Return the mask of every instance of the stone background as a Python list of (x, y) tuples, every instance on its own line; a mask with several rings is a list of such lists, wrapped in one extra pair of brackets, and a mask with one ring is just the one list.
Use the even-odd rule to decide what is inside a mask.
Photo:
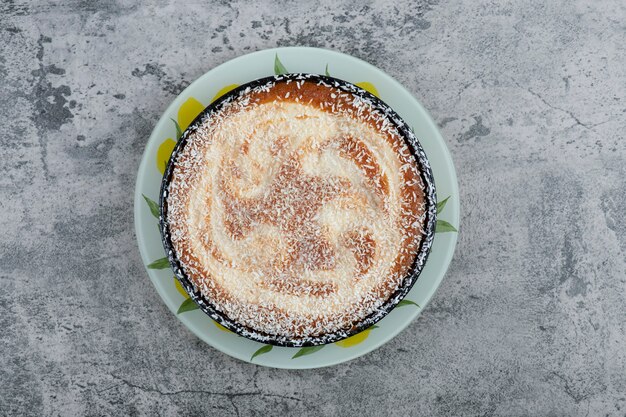
[[(493, 415), (572, 416), (626, 416), (626, 146), (626, 3), (622, 0), (355, 2), (351, 1), (281, 2), (69, 1), (1, 1), (0, 6), (0, 234), (0, 415), (187, 415), (474, 416)], [(332, 48), (367, 60), (395, 77), (417, 96), (438, 122), (458, 168), (462, 206), (461, 234), (454, 261), (434, 301), (407, 330), (376, 352), (333, 368), (307, 371), (270, 370), (234, 360), (200, 342), (166, 309), (148, 280), (135, 243), (132, 208), (134, 181), (144, 144), (163, 110), (186, 85), (214, 66), (247, 52), (288, 44)]]

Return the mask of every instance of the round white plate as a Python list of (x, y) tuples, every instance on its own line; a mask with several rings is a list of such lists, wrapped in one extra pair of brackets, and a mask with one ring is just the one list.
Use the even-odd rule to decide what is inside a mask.
[[(238, 57), (211, 70), (187, 87), (171, 104), (158, 122), (147, 143), (138, 172), (135, 192), (134, 211), (136, 234), (141, 255), (151, 280), (164, 302), (190, 330), (211, 346), (238, 359), (266, 366), (281, 368), (313, 368), (333, 365), (359, 357), (381, 346), (407, 327), (428, 303), (443, 279), (455, 249), (460, 206), (456, 174), (450, 154), (433, 120), (415, 98), (399, 83), (376, 67), (351, 56), (328, 50), (304, 47), (290, 47), (265, 50)], [(403, 302), (372, 328), (342, 341), (327, 345), (307, 348), (288, 348), (266, 345), (243, 338), (223, 328), (195, 307), (183, 290), (179, 287), (167, 262), (158, 229), (158, 219), (152, 202), (157, 201), (164, 168), (178, 136), (177, 125), (183, 130), (202, 110), (223, 93), (241, 84), (274, 74), (282, 66), (290, 72), (329, 74), (356, 84), (377, 95), (398, 113), (413, 129), (428, 157), (434, 175), (439, 205), (437, 231), (428, 260), (419, 278)]]

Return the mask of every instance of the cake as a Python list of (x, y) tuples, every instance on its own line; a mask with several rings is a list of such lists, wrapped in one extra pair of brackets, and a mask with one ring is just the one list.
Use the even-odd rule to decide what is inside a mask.
[(168, 251), (177, 276), (204, 311), (230, 329), (262, 342), (291, 346), (325, 343), (343, 338), (375, 323), (401, 299), (416, 279), (415, 269), (425, 262), (434, 223), (434, 189), (428, 165), (416, 159), (415, 148), (406, 138), (411, 132), (393, 112), (373, 96), (347, 83), (327, 77), (292, 74), (261, 80), (242, 87), (210, 106), (185, 132), (170, 161), (162, 190), (162, 227)]

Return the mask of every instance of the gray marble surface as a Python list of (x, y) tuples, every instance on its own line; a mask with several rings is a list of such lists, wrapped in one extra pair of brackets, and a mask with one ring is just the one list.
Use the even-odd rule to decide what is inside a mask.
[[(623, 0), (589, 1), (487, 1), (483, 0), (395, 2), (318, 1), (314, 4), (275, 2), (76, 1), (64, 2), (2, 0), (0, 4), (0, 231), (0, 415), (180, 415), (481, 416), (626, 416), (626, 207), (626, 5)], [(320, 370), (288, 371), (262, 368), (235, 360), (201, 343), (164, 307), (143, 269), (134, 237), (132, 203), (135, 176), (144, 144), (163, 110), (186, 85), (214, 66), (247, 52), (288, 44), (332, 48), (367, 60), (397, 78), (426, 106), (440, 125), (458, 169), (462, 206), (461, 231), (455, 257), (435, 300), (406, 331), (377, 351), (348, 363)]]

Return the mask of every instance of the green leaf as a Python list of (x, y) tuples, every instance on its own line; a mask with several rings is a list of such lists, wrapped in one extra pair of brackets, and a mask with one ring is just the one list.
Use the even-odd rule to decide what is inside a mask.
[(276, 53), (275, 58), (274, 67), (274, 71), (276, 75), (286, 74), (289, 72), (288, 71), (284, 66), (279, 59), (278, 55)]
[(448, 197), (441, 201), (437, 203), (437, 214), (438, 214), (443, 211), (443, 210), (447, 203), (450, 197), (449, 195)]
[(443, 220), (437, 220), (436, 223), (436, 233), (454, 232), (458, 232), (457, 229), (448, 222)]
[(303, 356), (309, 355), (314, 353), (320, 350), (325, 346), (323, 345), (319, 345), (317, 346), (304, 347), (302, 348), (291, 358), (294, 359)]
[(179, 125), (176, 120), (172, 119), (171, 119), (175, 126), (176, 132), (176, 139), (179, 140), (182, 135), (182, 131)]
[(419, 308), (421, 308), (418, 304), (412, 301), (407, 299), (403, 299), (398, 303), (396, 307), (401, 307), (411, 305), (413, 305)]
[(157, 203), (146, 196), (142, 194), (143, 197), (148, 205), (151, 212), (154, 217), (159, 218), (159, 207)]
[(256, 357), (260, 355), (265, 354), (269, 352), (273, 349), (273, 346), (271, 345), (264, 345), (256, 351), (255, 351), (251, 357), (251, 361)]
[(177, 312), (177, 314), (181, 314), (182, 313), (199, 309), (199, 307), (191, 298), (187, 298), (180, 306)]
[(380, 327), (376, 325), (372, 325), (369, 329), (371, 330), (379, 328)]
[(325, 71), (325, 75), (330, 77), (330, 74), (328, 68), (328, 64), (326, 64)]
[(169, 259), (166, 257), (156, 260), (147, 266), (147, 268), (152, 269), (165, 269), (170, 267)]

